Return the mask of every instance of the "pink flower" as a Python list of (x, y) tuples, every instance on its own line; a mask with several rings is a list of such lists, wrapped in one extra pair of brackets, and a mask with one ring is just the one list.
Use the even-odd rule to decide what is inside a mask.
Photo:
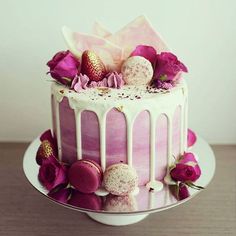
[(67, 50), (68, 51), (62, 51), (57, 53), (47, 64), (49, 66), (50, 70), (48, 73), (50, 73), (53, 78), (59, 82), (65, 85), (70, 85), (72, 81), (78, 73), (79, 64), (80, 64), (78, 60)]
[(156, 64), (154, 74), (154, 83), (155, 85), (155, 81), (161, 80), (162, 81), (170, 81), (175, 80), (179, 72), (186, 72), (188, 71), (185, 65), (181, 62), (178, 59), (175, 55), (169, 52), (162, 52), (161, 54), (157, 54), (156, 60)]
[(188, 188), (185, 184), (181, 183), (179, 184), (178, 195), (178, 199), (181, 200), (185, 199), (190, 196), (190, 194), (188, 190)]
[(56, 141), (53, 137), (51, 131), (52, 130), (46, 130), (40, 137), (40, 139), (41, 143), (38, 150), (36, 154), (36, 161), (38, 165), (42, 165), (43, 160), (44, 160), (51, 157), (56, 158), (57, 156), (57, 145)]
[(171, 169), (170, 174), (172, 178), (174, 181), (187, 182), (194, 182), (199, 178), (201, 174), (201, 170), (195, 158), (193, 153), (185, 153), (180, 159), (178, 163)]
[(137, 45), (139, 46), (136, 46), (135, 50), (132, 52), (130, 56), (141, 56), (145, 58), (151, 62), (152, 64), (153, 65), (154, 65), (156, 60), (156, 56), (157, 52), (156, 52), (155, 48), (151, 47), (153, 46), (141, 45)]
[(174, 196), (177, 200), (182, 200), (187, 198), (191, 195), (190, 194), (188, 190), (188, 186), (185, 185), (187, 184), (181, 183), (180, 183), (176, 185), (171, 185), (169, 186), (170, 190)]
[(173, 88), (175, 83), (174, 83), (171, 81), (165, 82), (167, 81), (156, 80), (155, 82), (155, 86), (159, 89), (169, 90), (169, 89)]
[(57, 201), (58, 201), (62, 203), (67, 203), (67, 201), (70, 195), (71, 195), (72, 189), (73, 188), (58, 188), (60, 189), (53, 190), (48, 193), (48, 196), (52, 198)]
[(188, 147), (189, 147), (193, 146), (196, 142), (197, 138), (195, 133), (190, 129), (188, 129), (187, 139)]
[(68, 184), (67, 173), (67, 168), (63, 165), (58, 162), (56, 158), (51, 157), (44, 160), (43, 161), (41, 166), (40, 167), (38, 175), (38, 178), (42, 185), (49, 191), (60, 185), (66, 185)]
[(197, 164), (197, 161), (193, 153), (189, 152), (185, 152), (183, 156), (181, 156), (178, 162), (184, 164), (192, 162)]

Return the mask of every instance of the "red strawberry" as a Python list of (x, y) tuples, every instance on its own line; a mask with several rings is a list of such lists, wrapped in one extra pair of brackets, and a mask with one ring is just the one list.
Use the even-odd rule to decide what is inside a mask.
[(105, 76), (107, 72), (105, 66), (102, 61), (93, 51), (87, 50), (83, 52), (82, 57), (81, 73), (84, 74), (86, 74), (89, 78), (90, 80), (94, 81), (98, 81), (102, 80)]

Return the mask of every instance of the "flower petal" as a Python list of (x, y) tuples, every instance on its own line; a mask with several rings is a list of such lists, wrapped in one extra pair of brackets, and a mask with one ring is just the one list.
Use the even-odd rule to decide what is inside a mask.
[(155, 48), (151, 47), (153, 46), (141, 45), (137, 45), (139, 46), (136, 46), (135, 50), (132, 52), (130, 56), (141, 56), (148, 60), (153, 64), (151, 65), (154, 65), (156, 60), (156, 56), (157, 52), (156, 52)]
[(197, 138), (196, 134), (190, 129), (188, 129), (187, 139), (188, 147), (189, 147), (193, 146), (196, 142)]

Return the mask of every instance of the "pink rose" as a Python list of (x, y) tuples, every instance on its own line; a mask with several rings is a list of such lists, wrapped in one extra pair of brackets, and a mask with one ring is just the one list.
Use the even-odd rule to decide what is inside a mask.
[(156, 52), (155, 48), (151, 47), (153, 46), (142, 45), (138, 45), (135, 49), (131, 54), (130, 56), (141, 56), (148, 60), (153, 64), (151, 65), (154, 65), (156, 60), (156, 56), (157, 52)]
[(176, 164), (174, 168), (171, 169), (170, 174), (171, 176), (174, 181), (187, 182), (194, 182), (199, 178), (201, 174), (201, 170), (195, 158), (193, 153), (185, 153), (180, 159), (178, 163)]
[(44, 132), (40, 137), (41, 144), (38, 149), (36, 156), (36, 161), (38, 165), (42, 165), (43, 160), (48, 158), (52, 157), (56, 158), (57, 156), (57, 146), (56, 141), (53, 137), (51, 131), (52, 130), (48, 130)]
[(72, 81), (78, 73), (78, 69), (80, 64), (78, 60), (73, 56), (71, 52), (67, 50), (68, 51), (62, 51), (57, 53), (47, 64), (49, 66), (50, 70), (48, 73), (50, 73), (53, 78), (59, 82), (65, 85), (70, 85)]
[(188, 188), (185, 184), (181, 183), (179, 184), (178, 195), (178, 199), (181, 200), (182, 200), (190, 196), (190, 194), (188, 190)]
[(56, 191), (50, 191), (48, 194), (49, 197), (53, 198), (53, 199), (62, 203), (67, 203), (69, 197), (72, 191), (72, 189), (70, 188), (60, 188), (58, 189), (54, 190)]
[(178, 59), (175, 55), (169, 52), (162, 52), (161, 54), (157, 54), (156, 60), (156, 64), (154, 74), (154, 83), (159, 80), (164, 81), (172, 81), (176, 77), (179, 72), (186, 72), (188, 71), (185, 65), (181, 62)]
[(49, 191), (60, 185), (66, 185), (68, 184), (67, 173), (67, 168), (63, 165), (58, 162), (56, 158), (51, 157), (44, 160), (43, 161), (41, 166), (40, 167), (39, 171), (38, 178), (42, 185)]
[(184, 183), (180, 183), (177, 185), (171, 185), (169, 186), (170, 190), (174, 196), (177, 200), (182, 200), (187, 198), (191, 195), (190, 194), (188, 190), (188, 185), (187, 187)]
[(187, 139), (188, 147), (189, 147), (193, 146), (196, 142), (197, 138), (195, 133), (190, 129), (188, 129)]

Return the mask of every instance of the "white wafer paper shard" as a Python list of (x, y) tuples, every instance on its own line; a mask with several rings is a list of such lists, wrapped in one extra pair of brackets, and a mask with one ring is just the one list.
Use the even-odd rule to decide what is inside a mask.
[(124, 49), (124, 58), (127, 58), (137, 45), (148, 45), (154, 47), (158, 53), (165, 51), (170, 51), (162, 38), (154, 29), (150, 23), (145, 16), (140, 16), (125, 26), (120, 30), (114, 34), (110, 36), (107, 37), (107, 41), (108, 40)]
[(96, 21), (93, 26), (92, 31), (93, 34), (100, 37), (105, 38), (106, 38), (112, 35), (112, 33), (107, 29), (99, 22)]
[(146, 45), (154, 47), (158, 53), (166, 51), (170, 51), (162, 38), (154, 29), (145, 16), (140, 16), (112, 35), (104, 26), (97, 22), (95, 22), (93, 29), (93, 35), (76, 32), (71, 31), (68, 27), (63, 26), (62, 32), (69, 49), (77, 58), (81, 58), (82, 53), (86, 50), (91, 50), (95, 52), (101, 59), (106, 66), (108, 71), (120, 71), (120, 67), (124, 60), (128, 58), (137, 45)]
[(120, 65), (122, 61), (123, 55), (123, 49), (109, 41), (104, 38), (93, 35), (76, 32), (71, 31), (69, 28), (64, 26), (62, 29), (62, 32), (66, 42), (69, 49), (77, 58), (81, 58), (82, 53), (86, 50), (91, 50), (95, 52), (101, 59), (106, 66), (107, 70), (114, 71), (119, 71)]

